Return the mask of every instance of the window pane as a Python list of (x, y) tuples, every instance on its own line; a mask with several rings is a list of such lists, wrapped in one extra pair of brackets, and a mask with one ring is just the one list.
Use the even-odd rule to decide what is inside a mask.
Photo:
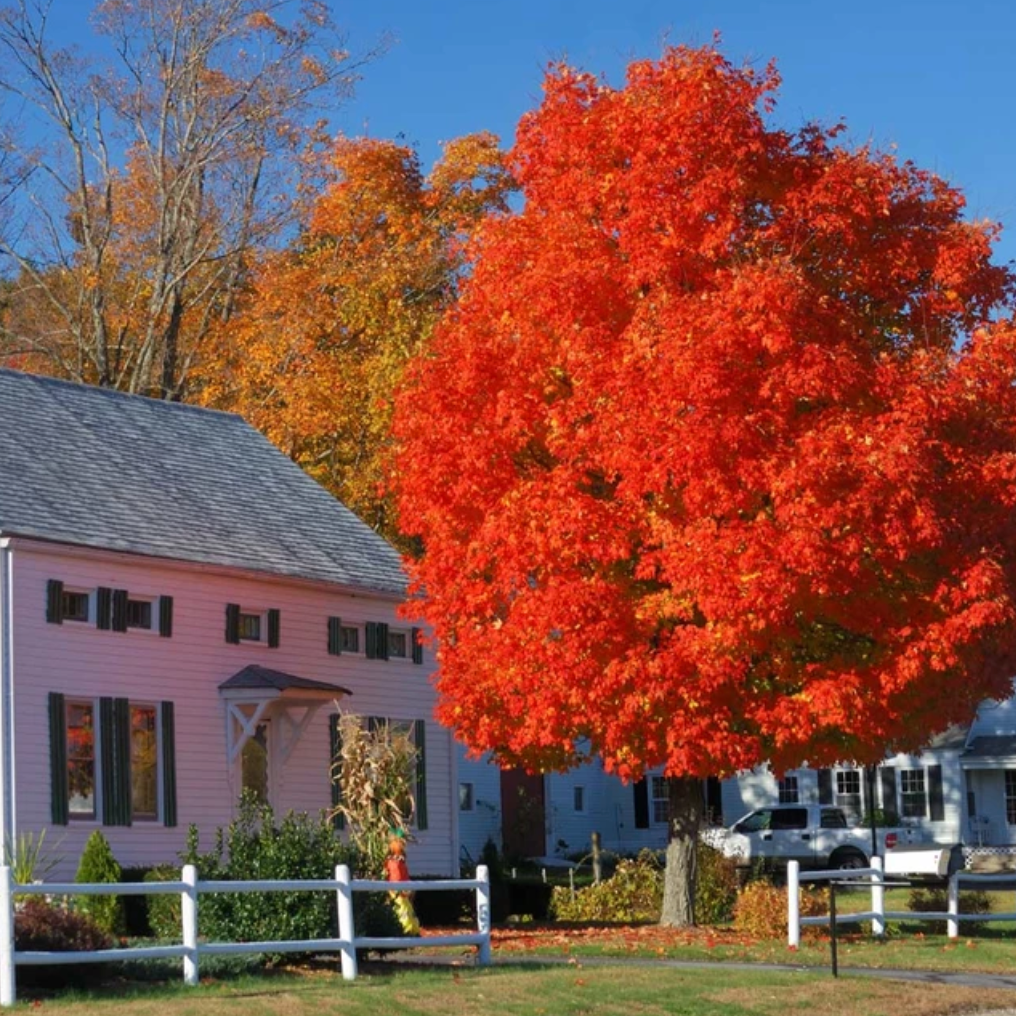
[(239, 615), (238, 630), (240, 640), (260, 641), (261, 637), (261, 614), (242, 613)]
[(652, 819), (653, 823), (666, 823), (669, 818), (669, 792), (665, 777), (653, 776), (650, 783), (652, 801), (651, 799)]
[(900, 770), (900, 784), (902, 803), (902, 813), (904, 817), (921, 818), (927, 816), (924, 773), (923, 769)]
[(127, 609), (127, 627), (132, 628), (150, 630), (152, 626), (152, 605), (151, 601), (128, 600)]
[(62, 593), (62, 615), (65, 620), (87, 622), (88, 618), (88, 605), (89, 597), (87, 593), (66, 592)]
[(154, 707), (131, 707), (131, 763), (132, 807), (134, 819), (156, 819), (158, 810), (157, 783), (157, 753), (156, 712)]
[(268, 803), (269, 785), (269, 775), (267, 741), (267, 724), (259, 724), (253, 737), (249, 738), (245, 744), (241, 756), (241, 782), (242, 790), (251, 792), (259, 803)]
[(779, 803), (784, 804), (795, 804), (799, 802), (798, 777), (793, 775), (788, 775), (779, 781), (778, 789)]
[(473, 797), (473, 783), (459, 783), (459, 806), (461, 811), (472, 811), (474, 806)]
[(89, 818), (95, 817), (95, 757), (94, 712), (93, 705), (86, 703), (67, 703), (67, 745), (68, 767), (69, 811), (70, 817)]
[(407, 654), (407, 638), (406, 633), (394, 632), (389, 631), (388, 638), (388, 657), (405, 658)]
[(575, 786), (573, 789), (573, 796), (574, 812), (584, 812), (584, 786)]
[(352, 627), (341, 627), (341, 647), (343, 652), (349, 652), (354, 653), (359, 652), (359, 629)]
[(807, 810), (803, 808), (776, 809), (772, 814), (772, 828), (786, 830), (807, 829)]

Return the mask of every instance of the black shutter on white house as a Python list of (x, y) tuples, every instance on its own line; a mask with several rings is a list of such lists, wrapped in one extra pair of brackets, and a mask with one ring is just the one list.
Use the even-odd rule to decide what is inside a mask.
[(933, 821), (944, 821), (945, 817), (942, 765), (932, 765), (927, 768), (928, 781), (929, 819)]
[(825, 768), (817, 770), (818, 788), (818, 799), (820, 805), (833, 805), (833, 777), (832, 770)]
[(96, 627), (101, 630), (110, 630), (111, 626), (112, 604), (113, 591), (107, 587), (98, 587), (96, 590)]
[(893, 767), (880, 767), (880, 775), (882, 799), (881, 803), (882, 811), (887, 816), (886, 821), (892, 823), (899, 814), (897, 798), (896, 771)]
[(103, 698), (99, 699), (99, 731), (102, 798), (102, 823), (107, 826), (131, 826), (132, 815), (130, 756), (130, 710), (127, 698)]
[(172, 636), (173, 621), (173, 596), (160, 596), (159, 601), (159, 633), (160, 637), (168, 638)]
[(160, 705), (160, 714), (162, 762), (163, 810), (163, 826), (174, 828), (177, 824), (177, 795), (175, 749), (175, 709), (173, 701), (163, 701)]
[(643, 778), (632, 784), (633, 794), (635, 827), (641, 829), (649, 829), (649, 789), (647, 780)]
[(49, 713), (51, 798), (51, 820), (54, 825), (67, 825), (69, 817), (68, 761), (67, 754), (65, 697), (62, 693), (51, 692), (48, 697)]
[(112, 619), (111, 626), (113, 631), (118, 632), (126, 632), (128, 628), (128, 591), (123, 589), (118, 589), (113, 591), (112, 596)]
[(417, 754), (416, 763), (416, 785), (415, 789), (416, 805), (416, 825), (418, 830), (425, 831), (428, 827), (426, 764), (426, 755), (425, 722), (417, 719), (414, 723), (413, 738)]
[(342, 634), (341, 632), (342, 622), (340, 617), (329, 617), (327, 620), (327, 630), (328, 634), (327, 643), (327, 650), (330, 655), (342, 655)]
[(267, 643), (269, 648), (278, 648), (280, 644), (281, 613), (279, 609), (268, 609), (267, 616)]
[(63, 620), (63, 581), (50, 578), (47, 582), (46, 617), (47, 623), (62, 624)]
[(230, 603), (226, 605), (225, 642), (232, 644), (239, 644), (239, 628), (240, 608), (239, 604)]
[(365, 627), (365, 655), (367, 659), (388, 660), (388, 624), (380, 622), (366, 622)]
[(421, 639), (422, 634), (421, 629), (415, 627), (411, 629), (412, 651), (412, 662), (420, 666), (424, 661), (424, 648)]

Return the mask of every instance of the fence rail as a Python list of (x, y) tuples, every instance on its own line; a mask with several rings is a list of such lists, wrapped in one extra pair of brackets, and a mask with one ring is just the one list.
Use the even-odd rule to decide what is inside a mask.
[[(70, 964), (149, 959), (182, 958), (184, 983), (194, 986), (199, 982), (199, 956), (264, 953), (339, 952), (343, 978), (351, 981), (357, 977), (356, 949), (477, 946), (479, 964), (489, 964), (491, 923), (489, 871), (486, 866), (478, 866), (475, 879), (394, 882), (352, 879), (347, 865), (337, 866), (334, 879), (244, 881), (198, 880), (195, 866), (185, 865), (180, 881), (144, 883), (91, 884), (61, 883), (16, 885), (10, 866), (0, 866), (0, 1007), (11, 1007), (16, 1001), (16, 966), (23, 965)], [(14, 895), (160, 895), (179, 894), (181, 898), (181, 944), (86, 951), (46, 952), (16, 950), (14, 935)], [(325, 939), (248, 942), (201, 942), (198, 937), (199, 897), (208, 893), (281, 892), (286, 891), (331, 891), (337, 894), (338, 937)], [(421, 937), (373, 937), (356, 935), (352, 901), (354, 892), (433, 891), (475, 889), (477, 930), (469, 933)]]
[[(809, 882), (835, 882), (839, 884), (849, 883), (859, 889), (870, 885), (871, 897), (871, 909), (863, 912), (847, 913), (836, 912), (835, 925), (872, 921), (872, 936), (879, 937), (885, 934), (885, 922), (889, 920), (946, 921), (948, 938), (958, 938), (960, 923), (966, 921), (1016, 921), (1016, 912), (981, 914), (964, 914), (960, 912), (960, 885), (965, 882), (979, 885), (1004, 884), (1011, 887), (1016, 886), (1016, 874), (1002, 875), (979, 874), (965, 871), (955, 872), (948, 880), (947, 911), (901, 911), (885, 909), (884, 894), (887, 885), (881, 857), (872, 857), (870, 868), (860, 869), (809, 871), (806, 876)], [(799, 947), (802, 926), (823, 926), (832, 924), (831, 914), (801, 917), (799, 892), (801, 880), (800, 863), (792, 860), (788, 864), (788, 944), (793, 947)]]

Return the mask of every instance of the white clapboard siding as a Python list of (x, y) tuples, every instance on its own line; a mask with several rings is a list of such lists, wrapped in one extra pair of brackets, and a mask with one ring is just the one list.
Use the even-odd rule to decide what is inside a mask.
[[(429, 827), (410, 848), (409, 861), (413, 874), (448, 874), (457, 871), (457, 833), (454, 827), (451, 744), (449, 734), (433, 721), (433, 649), (428, 645), (422, 667), (408, 660), (370, 661), (361, 654), (328, 655), (327, 617), (341, 616), (345, 625), (376, 621), (409, 630), (392, 600), (339, 593), (326, 586), (185, 565), (152, 559), (18, 541), (14, 556), (14, 636), (17, 829), (39, 831), (50, 824), (48, 692), (61, 692), (70, 698), (126, 697), (135, 703), (175, 702), (178, 822), (175, 828), (138, 821), (130, 828), (102, 827), (122, 865), (146, 865), (176, 861), (190, 823), (199, 826), (203, 850), (212, 847), (214, 830), (232, 818), (239, 790), (238, 772), (227, 763), (225, 707), (217, 686), (247, 665), (256, 664), (307, 678), (343, 685), (354, 693), (339, 705), (358, 714), (427, 720), (426, 743)], [(91, 624), (46, 624), (46, 582), (58, 578), (69, 589), (121, 588), (137, 596), (171, 595), (174, 599), (172, 639), (141, 631), (99, 631)], [(328, 705), (321, 708), (272, 789), (277, 809), (315, 812), (330, 805)], [(280, 647), (224, 641), (226, 603), (256, 610), (278, 608), (281, 612)], [(66, 862), (57, 875), (73, 875), (85, 839), (98, 823), (74, 822), (48, 831), (47, 844), (62, 840), (59, 850)]]

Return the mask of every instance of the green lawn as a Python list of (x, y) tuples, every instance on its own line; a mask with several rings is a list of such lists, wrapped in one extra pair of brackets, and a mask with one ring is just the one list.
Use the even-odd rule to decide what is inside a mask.
[(44, 998), (43, 1009), (69, 1016), (125, 1013), (134, 1016), (230, 1016), (377, 1016), (380, 1012), (408, 1016), (573, 1016), (663, 1016), (789, 1016), (799, 1013), (803, 1016), (937, 1016), (1010, 1005), (1016, 1000), (1015, 992), (991, 991), (901, 983), (789, 973), (748, 973), (718, 968), (702, 970), (588, 968), (578, 963), (564, 968), (442, 969), (370, 974), (349, 985), (331, 971), (313, 971), (206, 984), (196, 988), (122, 988), (85, 997)]

